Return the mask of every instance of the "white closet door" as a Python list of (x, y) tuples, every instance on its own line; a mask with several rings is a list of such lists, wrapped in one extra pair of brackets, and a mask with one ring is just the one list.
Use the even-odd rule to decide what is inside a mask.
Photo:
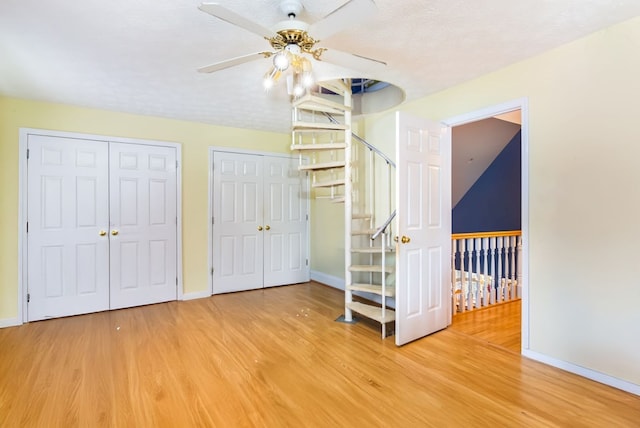
[(172, 147), (163, 147), (138, 144), (110, 143), (110, 232), (111, 277), (110, 308), (114, 309), (173, 300), (177, 299), (177, 204), (176, 149)]
[(265, 216), (264, 247), (264, 287), (305, 282), (309, 280), (309, 273), (307, 247), (307, 202), (305, 192), (306, 176), (298, 170), (298, 163), (296, 159), (271, 156), (264, 156), (264, 212)]
[(28, 236), (27, 285), (30, 298), (27, 315), (29, 321), (94, 312), (109, 309), (109, 236), (100, 232), (108, 230), (108, 143), (104, 141), (92, 141), (70, 138), (30, 135), (27, 142), (29, 152), (27, 186), (28, 214)]
[(214, 160), (213, 213), (214, 217), (213, 234), (213, 294), (254, 289), (263, 287), (263, 244), (264, 236), (263, 209), (263, 184), (262, 157), (258, 155), (218, 152), (213, 155)]

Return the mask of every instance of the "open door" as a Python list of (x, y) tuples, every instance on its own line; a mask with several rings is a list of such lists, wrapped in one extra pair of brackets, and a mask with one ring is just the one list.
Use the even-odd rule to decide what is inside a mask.
[(451, 175), (451, 132), (449, 127), (397, 111), (396, 120), (397, 175), (396, 186), (397, 227), (398, 239), (396, 257), (396, 345), (402, 345), (447, 327), (451, 322), (451, 203), (450, 199)]

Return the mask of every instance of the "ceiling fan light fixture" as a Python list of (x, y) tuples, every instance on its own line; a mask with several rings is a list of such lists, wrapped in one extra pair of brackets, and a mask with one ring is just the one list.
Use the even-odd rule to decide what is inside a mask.
[(264, 75), (263, 82), (263, 86), (265, 91), (269, 91), (277, 83), (280, 78), (282, 74), (281, 70), (280, 70), (274, 66)]
[(290, 61), (286, 51), (282, 51), (273, 56), (273, 63), (274, 67), (281, 71), (285, 70), (289, 67)]
[(315, 80), (312, 73), (310, 71), (308, 72), (303, 72), (301, 75), (301, 83), (304, 88), (309, 89), (314, 85)]

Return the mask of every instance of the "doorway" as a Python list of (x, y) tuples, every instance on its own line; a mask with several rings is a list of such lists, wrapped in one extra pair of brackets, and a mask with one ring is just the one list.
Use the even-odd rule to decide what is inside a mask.
[[(520, 330), (520, 351), (528, 348), (528, 324), (528, 211), (528, 107), (526, 98), (491, 107), (448, 119), (444, 122), (453, 128), (491, 119), (497, 120), (518, 121), (516, 117), (518, 112), (520, 116), (520, 200), (520, 222), (522, 234), (522, 270), (521, 299), (518, 307), (512, 303), (510, 308), (493, 309), (493, 313), (489, 312), (485, 313), (485, 319), (495, 316), (502, 311), (505, 317), (516, 317), (519, 322), (515, 328)], [(479, 315), (467, 317), (469, 321), (475, 319), (479, 324), (474, 328), (466, 329), (470, 331), (478, 331), (483, 316)], [(513, 325), (505, 331), (505, 335), (513, 335)], [(499, 343), (514, 339), (500, 338), (492, 339)], [(487, 309), (480, 309), (479, 311), (491, 311), (491, 306)]]

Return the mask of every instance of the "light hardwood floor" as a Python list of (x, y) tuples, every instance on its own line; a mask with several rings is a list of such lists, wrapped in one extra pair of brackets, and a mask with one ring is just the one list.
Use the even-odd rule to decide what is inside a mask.
[(483, 341), (491, 345), (503, 347), (517, 353), (521, 353), (521, 300), (517, 300), (462, 313), (454, 315), (452, 324), (449, 329), (472, 337), (477, 340)]
[(83, 427), (106, 426), (129, 427), (251, 426), (280, 427), (424, 427), (475, 426), (508, 427), (533, 426), (637, 427), (640, 422), (640, 398), (539, 363), (451, 328), (397, 349), (393, 336), (381, 341), (378, 330), (365, 323), (350, 325), (333, 321), (342, 313), (343, 293), (315, 283), (216, 296), (206, 299), (149, 306), (39, 322), (0, 330), (0, 427)]

